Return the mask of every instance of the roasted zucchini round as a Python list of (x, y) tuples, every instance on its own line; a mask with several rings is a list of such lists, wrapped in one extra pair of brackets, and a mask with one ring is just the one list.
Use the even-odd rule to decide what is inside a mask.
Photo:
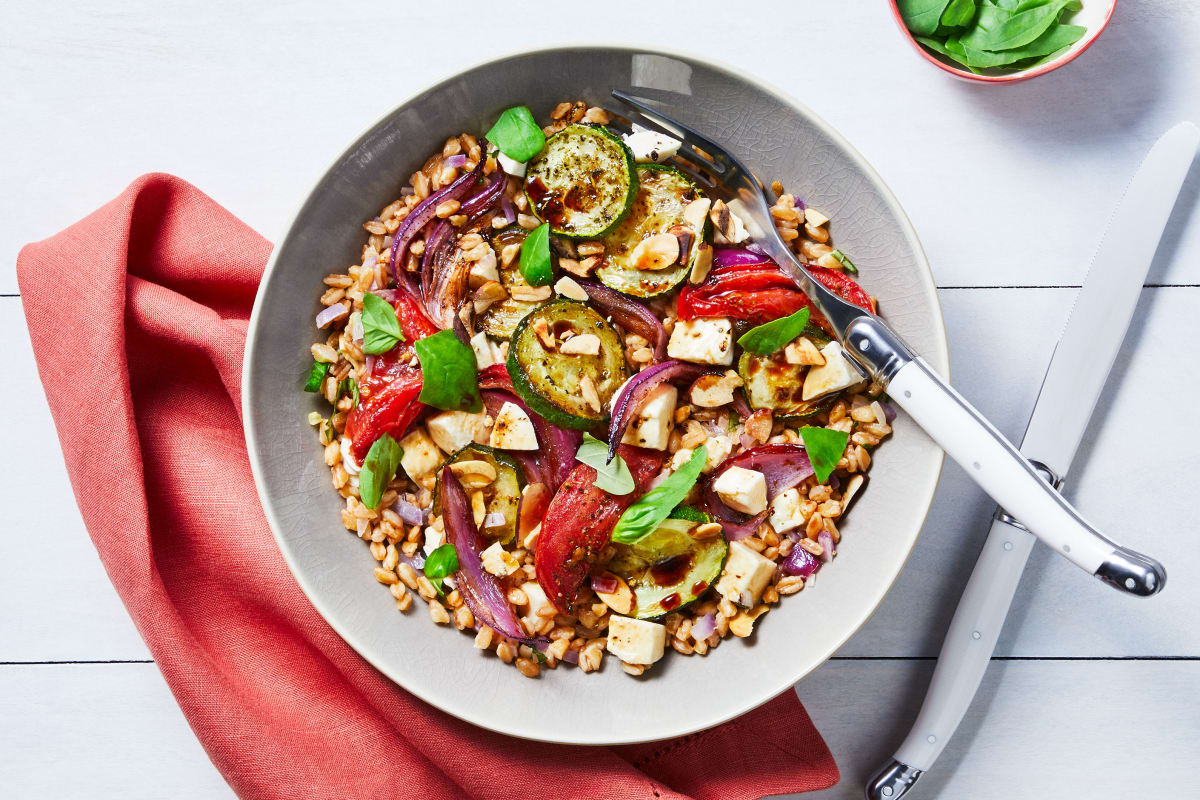
[(655, 619), (680, 609), (699, 598), (719, 579), (728, 551), (728, 544), (722, 533), (711, 539), (696, 540), (688, 533), (699, 524), (691, 520), (672, 518), (666, 520), (653, 532), (632, 545), (614, 545), (617, 551), (609, 566), (609, 570), (627, 582), (634, 595), (635, 603), (631, 616), (643, 619)]
[[(785, 421), (809, 417), (831, 405), (836, 395), (817, 398), (807, 401), (802, 400), (803, 383), (810, 366), (787, 363), (783, 348), (765, 356), (743, 351), (738, 361), (738, 371), (744, 383), (743, 387), (748, 403), (752, 409), (770, 409), (778, 419)], [(830, 341), (829, 336), (819, 329), (810, 325), (802, 334), (814, 342), (818, 349)]]
[[(487, 463), (496, 473), (496, 479), (482, 488), (485, 511), (484, 523), (479, 526), (485, 536), (507, 545), (514, 538), (518, 528), (520, 499), (525, 483), (520, 465), (508, 454), (485, 445), (469, 444), (454, 454), (447, 460), (448, 464), (470, 461), (481, 461)], [(433, 500), (433, 514), (441, 514), (441, 478), (439, 473)], [(496, 513), (503, 515), (503, 523), (499, 525), (486, 525), (487, 517)]]
[[(510, 339), (518, 324), (530, 311), (537, 307), (537, 302), (514, 300), (511, 296), (489, 307), (479, 319), (479, 324), (483, 331), (493, 337), (505, 340)], [(514, 244), (519, 246), (525, 239), (528, 232), (518, 226), (513, 225), (498, 231), (492, 237), (493, 248), (499, 256), (505, 247)], [(498, 262), (497, 267), (501, 282), (510, 295), (513, 286), (529, 286), (519, 268), (519, 260), (514, 258), (507, 267)]]
[(543, 221), (549, 223), (554, 234), (571, 238), (588, 239), (601, 237), (611, 230), (626, 216), (637, 194), (638, 181), (632, 154), (620, 138), (603, 127), (573, 123), (551, 136), (542, 150), (527, 165), (525, 191), (535, 215)]

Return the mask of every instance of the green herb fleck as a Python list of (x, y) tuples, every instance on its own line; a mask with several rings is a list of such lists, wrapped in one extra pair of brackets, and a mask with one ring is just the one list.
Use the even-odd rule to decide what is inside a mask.
[(365, 353), (378, 355), (387, 352), (404, 340), (393, 305), (373, 293), (366, 293), (363, 298), (362, 324), (363, 328), (363, 349)]
[(349, 375), (338, 384), (334, 402), (335, 407), (339, 399), (348, 393), (352, 398), (352, 408), (356, 408), (359, 404), (360, 398), (359, 390), (356, 378), (352, 375)]
[(549, 285), (553, 279), (549, 246), (549, 236), (550, 228), (549, 223), (544, 223), (527, 235), (520, 248), (519, 263), (520, 272), (530, 286), (538, 286)]
[(304, 387), (304, 391), (309, 392), (316, 392), (320, 391), (321, 386), (330, 369), (330, 364), (323, 362), (314, 361)]
[(435, 380), (424, 380), (418, 399), (423, 403), (444, 410), (459, 410), (475, 413), (483, 410), (477, 382), (478, 370), (477, 361), (473, 350), (459, 340), (453, 331), (444, 330), (418, 341), (413, 344), (424, 376), (436, 376)]
[(388, 434), (384, 434), (372, 444), (364, 461), (359, 476), (359, 490), (360, 498), (366, 507), (373, 509), (377, 507), (388, 485), (394, 477), (400, 465), (403, 452), (398, 442)]
[(760, 355), (769, 355), (798, 337), (805, 329), (809, 321), (810, 311), (805, 307), (788, 316), (755, 327), (739, 337), (738, 343), (744, 350)]
[(702, 445), (695, 449), (687, 462), (656, 487), (644, 495), (622, 514), (613, 530), (612, 541), (631, 545), (656, 529), (682, 501), (694, 486), (707, 460), (707, 449)]
[(548, 659), (546, 655), (539, 650), (533, 647), (532, 653), (536, 661), (540, 664), (544, 664), (548, 663)]
[(834, 249), (831, 254), (842, 266), (845, 272), (852, 274), (858, 274), (859, 271), (852, 261), (839, 249)]
[(444, 594), (443, 582), (445, 578), (459, 570), (459, 563), (456, 551), (453, 544), (446, 543), (438, 547), (431, 552), (426, 560), (424, 567), (424, 572), (426, 576), (434, 586), (440, 596)]
[(589, 433), (584, 433), (582, 442), (575, 457), (578, 461), (594, 468), (598, 473), (594, 485), (611, 495), (625, 495), (633, 491), (635, 483), (627, 465), (620, 455), (616, 454), (612, 461), (608, 462), (608, 445)]
[(518, 106), (505, 110), (485, 135), (487, 140), (497, 146), (504, 155), (518, 162), (525, 162), (537, 154), (545, 144), (545, 135), (534, 119), (528, 107)]
[(735, 411), (730, 411), (728, 422), (728, 430), (732, 432), (732, 431), (736, 430), (741, 421), (741, 416)]
[(849, 433), (830, 429), (807, 426), (802, 428), (799, 432), (803, 440), (808, 457), (818, 479), (822, 484), (829, 478), (843, 454), (849, 439)]

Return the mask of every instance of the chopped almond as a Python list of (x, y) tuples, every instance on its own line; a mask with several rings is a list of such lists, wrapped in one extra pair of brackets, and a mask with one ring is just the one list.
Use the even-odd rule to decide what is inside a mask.
[(665, 232), (653, 235), (641, 241), (636, 245), (631, 254), (631, 260), (635, 268), (650, 271), (656, 271), (665, 269), (678, 261), (680, 256), (680, 242), (678, 238), (670, 233)]
[(595, 384), (589, 375), (583, 375), (578, 386), (585, 401), (595, 412), (600, 412), (602, 408), (598, 393)]
[(825, 359), (812, 340), (805, 336), (801, 336), (786, 346), (784, 352), (787, 363), (795, 365), (814, 366), (821, 366), (825, 365)]
[(559, 348), (559, 352), (566, 355), (599, 355), (601, 343), (599, 337), (594, 334), (586, 333), (574, 336), (563, 342)]
[(554, 291), (548, 286), (534, 287), (522, 285), (516, 285), (512, 287), (511, 293), (514, 300), (526, 302), (541, 302), (550, 299)]

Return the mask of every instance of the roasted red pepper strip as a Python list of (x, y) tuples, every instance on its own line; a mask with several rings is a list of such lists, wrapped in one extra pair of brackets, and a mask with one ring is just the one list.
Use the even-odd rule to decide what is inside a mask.
[(614, 496), (594, 486), (597, 473), (592, 467), (582, 464), (576, 466), (554, 496), (544, 516), (536, 547), (535, 562), (538, 581), (550, 601), (562, 612), (568, 613), (599, 552), (609, 543), (613, 527), (625, 509), (648, 490), (649, 481), (662, 469), (664, 453), (623, 445), (617, 451), (628, 466), (636, 484), (635, 491), (623, 496)]
[[(687, 320), (699, 317), (718, 316), (744, 320), (760, 324), (785, 316), (805, 307), (811, 308), (813, 322), (828, 330), (828, 323), (805, 294), (772, 262), (754, 265), (741, 265), (713, 270), (705, 281), (697, 286), (687, 285), (681, 290), (678, 300), (679, 318)], [(820, 282), (846, 300), (864, 309), (874, 311), (874, 306), (870, 297), (857, 283), (840, 271), (811, 265), (809, 269)]]
[(352, 453), (357, 461), (362, 462), (374, 442), (386, 432), (399, 439), (426, 407), (416, 399), (422, 389), (422, 378), (419, 366), (412, 365), (415, 355), (413, 343), (440, 330), (428, 318), (418, 300), (404, 288), (376, 293), (393, 303), (404, 339), (390, 351), (378, 357), (371, 375), (359, 385), (360, 403), (350, 412), (344, 432), (351, 440)]

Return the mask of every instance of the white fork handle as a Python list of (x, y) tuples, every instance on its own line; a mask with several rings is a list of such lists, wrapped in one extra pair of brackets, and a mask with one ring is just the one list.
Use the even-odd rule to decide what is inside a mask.
[(911, 416), (998, 504), (1053, 550), (1085, 570), (1121, 590), (1143, 596), (1156, 594), (1165, 582), (1166, 573), (1159, 562), (1111, 542), (1085, 520), (988, 421), (918, 357), (899, 368), (888, 383), (887, 394)]

